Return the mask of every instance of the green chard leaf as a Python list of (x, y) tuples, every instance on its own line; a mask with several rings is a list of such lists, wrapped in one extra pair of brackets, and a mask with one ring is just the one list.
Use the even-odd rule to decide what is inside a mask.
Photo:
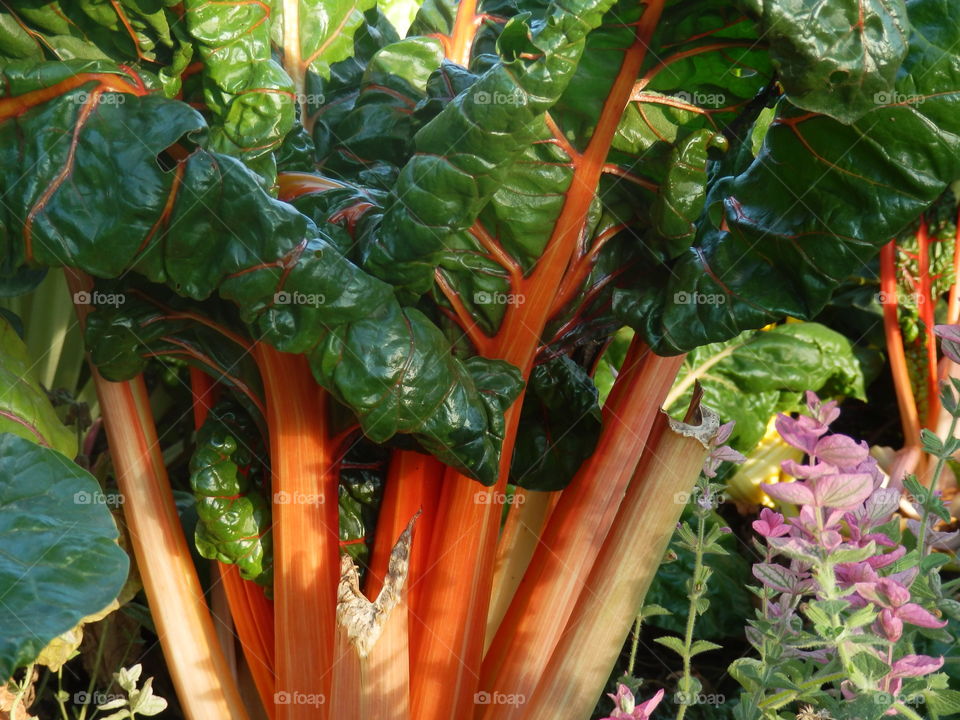
[[(269, 484), (263, 478), (262, 468), (255, 459), (263, 454), (259, 432), (250, 418), (231, 401), (223, 401), (211, 410), (207, 419), (197, 433), (196, 448), (190, 462), (190, 484), (196, 498), (196, 506), (199, 519), (195, 535), (197, 549), (203, 557), (237, 565), (243, 578), (253, 580), (267, 588), (272, 588), (273, 567)], [(272, 498), (277, 502), (284, 502), (283, 498)]]
[(185, 0), (184, 5), (187, 29), (198, 45), (203, 64), (204, 100), (216, 118), (209, 135), (209, 149), (239, 157), (264, 174), (268, 183), (272, 185), (274, 169), (273, 152), (294, 125), (294, 84), (278, 62), (272, 59), (270, 5), (265, 3), (212, 2), (208, 0)]
[(744, 332), (729, 342), (704, 345), (688, 354), (666, 402), (667, 410), (675, 417), (682, 416), (688, 406), (695, 381), (700, 380), (704, 390), (703, 403), (718, 412), (724, 421), (736, 420), (730, 444), (743, 453), (752, 449), (764, 435), (770, 417), (777, 412), (791, 412), (801, 407), (805, 390), (812, 390), (826, 397), (848, 396), (865, 399), (863, 375), (851, 342), (848, 338), (818, 323), (788, 323), (766, 330)]
[(34, 379), (32, 370), (33, 364), (28, 355), (27, 347), (10, 324), (0, 317), (0, 345), (3, 349), (0, 359), (0, 432), (13, 434), (40, 445), (51, 448), (71, 459), (77, 454), (77, 441), (75, 433), (63, 425), (41, 385)]
[[(307, 353), (317, 379), (356, 412), (367, 435), (380, 443), (398, 432), (410, 433), (439, 458), (487, 484), (495, 481), (500, 449), (493, 408), (468, 367), (452, 355), (441, 331), (418, 310), (401, 307), (389, 285), (365, 273), (339, 253), (337, 229), (321, 230), (290, 205), (271, 199), (240, 160), (198, 148), (177, 163), (168, 156), (168, 148), (200, 139), (207, 128), (199, 114), (184, 104), (154, 95), (138, 97), (136, 86), (117, 69), (107, 76), (102, 65), (60, 63), (53, 67), (10, 63), (3, 70), (5, 92), (12, 98), (39, 87), (59, 86), (56, 98), (29, 106), (17, 118), (0, 122), (1, 192), (6, 199), (0, 217), (0, 250), (8, 268), (24, 264), (77, 267), (98, 277), (116, 277), (131, 269), (185, 297), (202, 300), (215, 292), (236, 305), (254, 340), (265, 340), (284, 352)], [(521, 388), (519, 372), (501, 363), (490, 363), (482, 371), (496, 373), (514, 398)], [(89, 103), (89, 96), (116, 88), (126, 90), (123, 103)], [(93, 206), (83, 196), (65, 190), (76, 185), (96, 187), (99, 201)], [(43, 144), (51, 128), (60, 128), (73, 142)], [(24, 162), (38, 169), (23, 179), (18, 169)]]
[[(880, 95), (876, 105), (847, 124), (826, 115), (800, 109), (788, 98), (780, 100), (757, 156), (743, 165), (719, 164), (707, 190), (705, 211), (698, 221), (696, 242), (679, 258), (668, 265), (652, 264), (614, 292), (614, 312), (643, 335), (657, 352), (671, 353), (731, 337), (747, 328), (758, 327), (787, 315), (809, 319), (825, 305), (837, 284), (858, 270), (889, 240), (932, 203), (960, 173), (956, 104), (960, 85), (960, 69), (951, 50), (958, 40), (960, 9), (930, 0), (914, 0), (906, 4), (911, 28), (909, 48), (890, 93)], [(865, 27), (883, 26), (896, 35), (892, 17), (899, 17), (895, 3), (890, 15), (866, 5)], [(874, 70), (885, 77), (897, 64), (892, 57)]]
[(768, 42), (775, 67), (792, 103), (800, 108), (828, 115), (846, 123), (853, 123), (892, 95), (897, 74), (908, 50), (909, 24), (905, 0), (809, 0), (801, 4), (780, 0), (743, 0), (743, 7), (756, 18), (761, 37)]
[(385, 459), (385, 452), (368, 442), (362, 442), (353, 446), (341, 463), (338, 489), (341, 551), (347, 553), (363, 568), (367, 566), (383, 490)]
[(555, 104), (572, 78), (584, 48), (586, 33), (599, 25), (612, 0), (567, 0), (550, 4), (543, 21), (531, 25), (527, 15), (517, 15), (508, 21), (497, 43), (501, 61), (482, 74), (470, 88), (458, 95), (414, 137), (416, 153), (404, 166), (384, 211), (376, 244), (369, 245), (363, 266), (382, 279), (420, 296), (433, 286), (434, 271), (449, 236), (467, 230), (506, 180), (507, 173), (542, 130), (544, 113)]
[(596, 386), (584, 370), (568, 357), (562, 356), (537, 366), (532, 372), (526, 393), (511, 468), (511, 482), (531, 490), (550, 491), (562, 489), (569, 483), (584, 460), (593, 452), (601, 430), (601, 416)]
[(11, 678), (15, 669), (32, 662), (50, 641), (76, 626), (82, 619), (106, 608), (118, 595), (126, 579), (129, 566), (128, 555), (117, 545), (118, 531), (95, 478), (57, 451), (3, 431), (0, 435), (0, 585), (3, 589), (3, 601), (0, 605), (0, 677)]

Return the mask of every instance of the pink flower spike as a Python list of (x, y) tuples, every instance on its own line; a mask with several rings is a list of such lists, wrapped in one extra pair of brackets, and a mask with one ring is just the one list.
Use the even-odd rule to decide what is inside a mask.
[(900, 678), (905, 677), (917, 677), (929, 674), (939, 669), (944, 663), (944, 659), (942, 656), (938, 658), (922, 655), (907, 655), (894, 662), (891, 672), (891, 676)]
[(956, 363), (960, 363), (960, 325), (935, 325), (934, 331), (936, 336), (941, 337), (941, 349), (944, 355), (952, 361)]
[(633, 694), (626, 685), (620, 683), (618, 687), (617, 694), (607, 694), (615, 702), (615, 707), (611, 715), (601, 720), (649, 720), (650, 716), (662, 699), (665, 691), (661, 689), (650, 699), (637, 705)]
[(842, 470), (851, 471), (866, 460), (869, 456), (869, 451), (866, 443), (858, 443), (848, 436), (835, 434), (820, 438), (815, 447), (814, 455), (820, 460), (834, 465)]
[(798, 505), (809, 505), (814, 503), (814, 494), (803, 482), (796, 481), (790, 483), (760, 484), (764, 491), (771, 497), (782, 502), (790, 503)]
[(663, 698), (665, 691), (661, 688), (653, 697), (637, 706), (634, 710), (634, 716), (635, 720), (648, 720)]
[(758, 534), (766, 538), (780, 537), (789, 533), (790, 529), (785, 523), (782, 515), (767, 508), (763, 508), (760, 513), (760, 519), (753, 522), (752, 527)]
[(777, 417), (775, 423), (778, 432), (786, 443), (808, 454), (812, 454), (817, 441), (828, 430), (826, 426), (807, 416), (801, 416), (795, 419), (781, 413)]
[(815, 481), (815, 486), (813, 493), (817, 506), (825, 506), (843, 510), (853, 509), (861, 505), (870, 495), (873, 491), (873, 480), (868, 474), (838, 474), (823, 477)]
[[(625, 684), (618, 683), (617, 694), (607, 694), (615, 703), (614, 713), (628, 713), (623, 717), (627, 717), (633, 712), (635, 705), (635, 699), (633, 694)], [(613, 717), (619, 717), (617, 714)]]
[(903, 627), (903, 621), (895, 615), (894, 611), (889, 609), (885, 609), (881, 611), (879, 618), (879, 624), (884, 636), (891, 642), (897, 642), (902, 635)]
[(734, 420), (729, 422), (725, 423), (719, 427), (713, 441), (716, 446), (723, 445), (731, 435), (735, 425)]
[(913, 625), (930, 628), (941, 628), (947, 625), (947, 621), (938, 619), (931, 613), (915, 603), (907, 603), (897, 608), (897, 615), (905, 621)]
[(838, 472), (837, 468), (829, 463), (819, 462), (813, 465), (799, 463), (794, 460), (786, 460), (781, 462), (781, 469), (787, 474), (800, 479), (813, 479)]

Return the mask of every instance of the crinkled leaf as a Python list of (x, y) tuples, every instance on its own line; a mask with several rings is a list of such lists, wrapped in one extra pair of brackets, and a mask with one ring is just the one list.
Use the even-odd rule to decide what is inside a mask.
[[(4, 70), (7, 92), (13, 96), (59, 82), (52, 100), (35, 104), (16, 119), (0, 124), (0, 145), (9, 156), (0, 185), (5, 201), (0, 221), (0, 247), (12, 268), (22, 264), (69, 265), (102, 277), (118, 276), (131, 268), (185, 296), (203, 300), (215, 291), (236, 304), (253, 337), (264, 339), (285, 352), (307, 352), (316, 378), (357, 412), (365, 433), (380, 442), (399, 432), (412, 433), (443, 460), (489, 484), (495, 480), (500, 446), (488, 396), (481, 394), (470, 370), (451, 354), (444, 335), (419, 311), (401, 308), (389, 286), (358, 269), (337, 251), (337, 241), (287, 204), (272, 200), (258, 185), (257, 179), (236, 159), (198, 149), (167, 172), (156, 158), (186, 136), (202, 134), (206, 126), (198, 114), (183, 104), (154, 96), (134, 97), (135, 88), (121, 75), (93, 74), (102, 67), (61, 63), (55, 67), (8, 65)], [(78, 93), (125, 88), (123, 104), (80, 103)], [(43, 147), (31, 143), (49, 135), (50, 128), (61, 128), (75, 140)], [(22, 180), (16, 167), (42, 156), (38, 171)], [(73, 186), (96, 187), (97, 203), (66, 189)], [(503, 367), (500, 374), (512, 378), (514, 394), (519, 391), (519, 375)]]
[(431, 288), (437, 257), (449, 235), (468, 229), (502, 184), (507, 172), (543, 127), (543, 115), (557, 100), (570, 81), (582, 53), (587, 32), (597, 26), (613, 0), (590, 0), (583, 2), (551, 3), (547, 20), (528, 27), (528, 18), (512, 17), (503, 35), (510, 40), (499, 45), (501, 60), (458, 96), (415, 135), (416, 153), (403, 168), (386, 207), (377, 244), (370, 246), (364, 266), (380, 277), (420, 295)]
[(309, 0), (300, 0), (292, 3), (284, 2), (284, 43), (287, 66), (296, 65), (295, 73), (304, 74), (309, 70), (325, 78), (330, 78), (330, 65), (351, 56), (354, 48), (353, 39), (354, 35), (364, 22), (364, 12), (376, 6), (376, 0), (337, 0), (331, 1)]
[(653, 219), (657, 231), (667, 241), (671, 258), (680, 254), (688, 248), (696, 234), (696, 222), (702, 212), (706, 198), (705, 192), (707, 181), (707, 150), (712, 147), (726, 149), (728, 142), (722, 135), (706, 130), (700, 130), (693, 133), (674, 148), (669, 159), (669, 168), (653, 205)]
[(242, 577), (253, 580), (267, 588), (272, 588), (273, 567), (271, 521), (271, 502), (283, 503), (284, 499), (269, 495), (269, 486), (264, 487), (263, 474), (256, 458), (263, 452), (256, 427), (248, 416), (230, 401), (223, 401), (210, 411), (206, 420), (197, 433), (195, 449), (190, 461), (190, 484), (196, 498), (196, 506), (199, 519), (195, 534), (196, 547), (203, 557), (237, 565)]
[[(911, 31), (909, 51), (900, 69), (891, 99), (847, 125), (824, 115), (803, 111), (782, 99), (758, 155), (744, 168), (718, 176), (709, 188), (706, 213), (700, 218), (696, 243), (671, 268), (671, 272), (642, 273), (635, 279), (638, 290), (620, 290), (615, 296), (615, 310), (662, 352), (675, 352), (727, 337), (786, 315), (809, 318), (825, 305), (833, 288), (873, 256), (879, 248), (937, 198), (960, 173), (956, 103), (960, 74), (952, 50), (960, 39), (959, 8), (929, 0), (915, 0), (908, 4)], [(677, 303), (677, 292), (725, 298), (721, 303)]]
[(0, 612), (0, 677), (11, 677), (15, 668), (33, 661), (51, 640), (72, 628), (85, 617), (107, 606), (118, 594), (126, 578), (129, 565), (127, 554), (117, 545), (118, 530), (106, 505), (96, 500), (102, 496), (97, 480), (58, 452), (35, 444), (15, 435), (3, 432), (0, 436), (0, 587), (4, 588)]
[(743, 0), (743, 5), (757, 20), (761, 37), (769, 43), (771, 54), (781, 80), (792, 102), (800, 108), (832, 116), (845, 123), (852, 123), (893, 96), (894, 82), (908, 49), (909, 23), (904, 0), (806, 0), (801, 3), (778, 0)]
[[(270, 4), (254, 2), (212, 2), (208, 0), (185, 0), (184, 7), (187, 30), (198, 45), (203, 64), (204, 96), (207, 106), (217, 119), (209, 135), (209, 148), (237, 156), (249, 161), (261, 160), (254, 165), (262, 170), (265, 159), (281, 142), (294, 123), (294, 83), (272, 56), (270, 32)], [(272, 172), (267, 171), (266, 180), (272, 183)], [(266, 162), (267, 168), (272, 168), (272, 158)]]
[[(366, 567), (381, 500), (384, 480), (382, 454), (368, 443), (361, 443), (353, 447), (345, 459), (340, 472), (339, 493), (339, 532), (342, 551), (348, 553), (357, 563), (361, 570)], [(375, 470), (371, 465), (380, 465)]]

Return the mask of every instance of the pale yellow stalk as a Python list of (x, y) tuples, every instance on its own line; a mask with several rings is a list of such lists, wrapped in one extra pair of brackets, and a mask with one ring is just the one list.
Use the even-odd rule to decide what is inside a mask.
[(582, 720), (588, 718), (603, 690), (670, 541), (688, 495), (698, 477), (707, 453), (706, 445), (716, 433), (719, 423), (715, 414), (704, 408), (702, 421), (696, 427), (670, 420), (662, 412), (650, 436), (650, 442), (639, 464), (587, 583), (589, 591), (582, 594), (532, 698), (523, 704), (522, 720)]
[[(247, 720), (247, 715), (228, 664), (224, 658), (180, 522), (163, 459), (145, 385), (142, 376), (120, 383), (108, 382), (92, 368), (117, 481), (123, 500), (124, 516), (157, 633), (180, 704), (188, 720)], [(68, 277), (72, 294), (90, 287), (89, 278), (69, 272)], [(82, 324), (90, 308), (77, 305), (78, 316)]]
[(537, 547), (540, 536), (557, 493), (529, 491), (519, 487), (513, 496), (513, 505), (510, 509), (498, 544), (494, 568), (493, 586), (488, 614), (484, 648), (484, 654), (488, 650)]

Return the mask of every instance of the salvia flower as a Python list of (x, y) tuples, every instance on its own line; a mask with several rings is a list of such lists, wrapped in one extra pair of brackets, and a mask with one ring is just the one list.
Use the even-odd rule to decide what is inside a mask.
[(621, 683), (618, 687), (617, 694), (607, 694), (614, 701), (615, 707), (611, 714), (601, 720), (648, 720), (655, 709), (662, 699), (665, 691), (661, 688), (652, 698), (637, 705), (634, 695), (627, 686)]
[(960, 364), (960, 325), (935, 325), (934, 330), (935, 335), (941, 338), (941, 349), (944, 355), (954, 362)]
[(878, 620), (879, 630), (892, 642), (899, 640), (902, 634), (904, 621), (916, 626), (930, 628), (943, 628), (948, 622), (939, 619), (916, 603), (909, 602), (911, 597), (908, 587), (891, 577), (884, 577), (874, 582), (855, 583), (856, 595), (882, 609)]
[[(763, 486), (771, 497), (797, 507), (789, 518), (765, 508), (752, 526), (761, 539), (765, 558), (753, 565), (753, 575), (764, 587), (759, 621), (746, 630), (748, 639), (761, 653), (762, 662), (782, 662), (791, 658), (811, 659), (818, 665), (832, 665), (850, 677), (838, 686), (843, 696), (851, 700), (861, 691), (876, 690), (876, 685), (855, 685), (856, 667), (848, 667), (851, 647), (873, 654), (891, 667), (880, 688), (895, 695), (900, 692), (905, 678), (926, 676), (941, 668), (944, 659), (913, 654), (907, 627), (942, 628), (947, 623), (913, 600), (910, 589), (920, 572), (915, 560), (903, 568), (903, 561), (910, 557), (898, 534), (891, 536), (885, 527), (899, 506), (901, 490), (883, 487), (883, 477), (866, 444), (828, 430), (838, 413), (835, 403), (821, 403), (815, 394), (807, 393), (807, 414), (796, 418), (778, 415), (777, 427), (786, 442), (806, 453), (806, 462), (786, 461), (781, 467), (798, 480)], [(851, 624), (838, 634), (832, 628), (842, 627), (851, 613), (861, 613), (859, 624)], [(862, 614), (868, 604), (873, 610)]]
[(763, 508), (760, 513), (760, 519), (753, 522), (752, 527), (757, 533), (766, 538), (773, 538), (780, 537), (789, 533), (790, 529), (781, 514), (767, 508)]
[(722, 462), (726, 461), (736, 463), (743, 463), (746, 459), (742, 454), (725, 444), (733, 430), (735, 423), (731, 421), (720, 426), (715, 436), (710, 442), (710, 451), (704, 464), (703, 471), (708, 478), (716, 477), (716, 472)]

